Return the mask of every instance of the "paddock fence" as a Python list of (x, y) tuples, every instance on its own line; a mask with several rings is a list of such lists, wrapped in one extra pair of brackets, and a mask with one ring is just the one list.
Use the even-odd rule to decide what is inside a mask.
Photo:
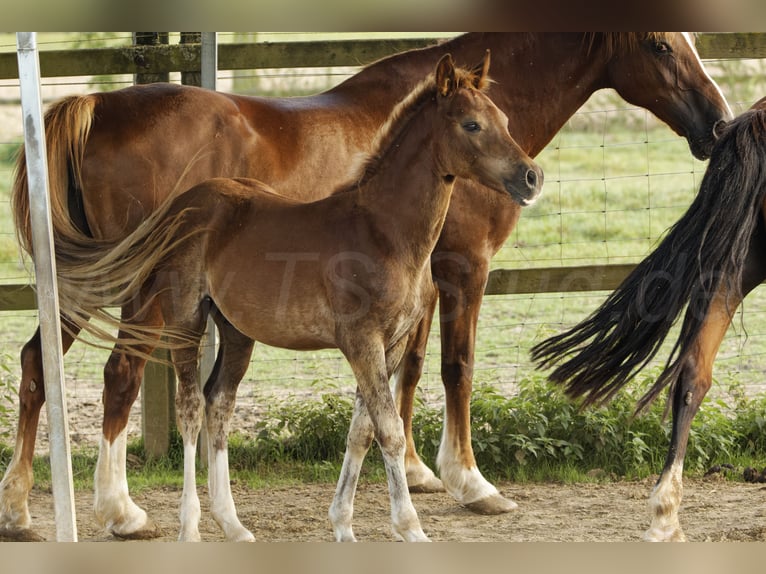
[[(509, 384), (532, 371), (526, 354), (532, 343), (585, 316), (620, 282), (687, 206), (697, 189), (705, 164), (692, 158), (684, 141), (648, 113), (606, 92), (590, 99), (537, 158), (546, 173), (545, 191), (537, 206), (526, 209), (508, 243), (493, 260), (480, 321), (477, 345), (477, 384)], [(218, 48), (219, 90), (287, 95), (307, 93), (330, 87), (379, 57), (434, 43), (435, 37), (420, 37), (287, 40), (224, 34)], [(148, 33), (148, 45), (88, 47), (49, 49), (41, 43), (40, 66), (52, 99), (64, 94), (116, 88), (136, 82), (160, 80), (193, 83), (200, 69), (201, 47), (195, 34), (169, 35), (179, 43), (170, 43), (167, 35)], [(253, 383), (240, 396), (238, 409), (251, 409), (241, 424), (248, 426), (273, 396), (262, 387), (288, 387), (292, 397), (353, 390), (352, 378), (339, 354), (284, 354), (259, 347), (245, 381)], [(697, 36), (698, 51), (737, 113), (766, 93), (766, 33), (707, 33)], [(766, 309), (753, 294), (721, 353), (727, 380), (737, 379), (759, 390), (763, 360), (759, 345), (766, 336)], [(18, 261), (0, 268), (0, 308), (7, 330), (16, 334), (2, 338), (4, 349), (19, 349), (34, 328), (36, 302), (33, 284)], [(154, 409), (143, 413), (143, 436), (156, 455), (165, 450), (172, 419), (173, 378), (167, 369), (155, 363), (146, 373), (141, 409)], [(107, 355), (74, 350), (70, 352), (74, 370), (67, 375), (76, 394), (87, 396), (84, 406), (69, 411), (100, 422), (99, 373)], [(15, 50), (0, 48), (0, 107), (13, 106), (18, 74)], [(425, 401), (440, 400), (438, 326), (434, 324), (421, 394)], [(11, 222), (7, 188), (10, 184), (10, 162), (6, 162), (0, 185), (0, 199), (6, 206), (3, 221)], [(21, 125), (0, 138), (10, 152), (20, 141)], [(18, 379), (12, 352), (1, 351), (13, 379)], [(8, 227), (0, 231), (0, 241), (13, 242), (13, 230)], [(3, 114), (0, 124), (13, 125), (14, 117)], [(147, 400), (149, 386), (159, 394)], [(82, 438), (84, 444), (96, 442), (91, 436)]]

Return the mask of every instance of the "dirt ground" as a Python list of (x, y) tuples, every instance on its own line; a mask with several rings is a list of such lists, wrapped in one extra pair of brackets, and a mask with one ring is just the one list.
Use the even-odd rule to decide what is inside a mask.
[[(425, 531), (433, 541), (513, 542), (556, 541), (639, 541), (649, 523), (647, 499), (653, 480), (604, 484), (500, 484), (501, 492), (518, 502), (519, 510), (502, 516), (479, 516), (460, 506), (448, 494), (413, 494), (413, 500)], [(686, 482), (681, 521), (689, 541), (766, 541), (766, 485), (726, 481), (718, 475), (705, 479)], [(240, 518), (260, 542), (332, 541), (332, 531), (327, 518), (327, 510), (334, 491), (333, 484), (313, 484), (254, 490), (235, 483), (233, 489)], [(392, 541), (386, 485), (361, 483), (355, 505), (354, 530), (359, 541)], [(167, 488), (141, 491), (133, 498), (148, 511), (164, 533), (160, 540), (173, 541), (177, 537), (180, 489)], [(96, 525), (92, 511), (92, 492), (78, 491), (76, 495), (78, 536), (81, 541), (111, 541), (116, 540)], [(35, 489), (30, 500), (34, 529), (48, 540), (56, 540), (51, 493)], [(201, 533), (203, 541), (220, 541), (224, 538), (208, 512), (206, 487), (199, 486), (202, 509)]]

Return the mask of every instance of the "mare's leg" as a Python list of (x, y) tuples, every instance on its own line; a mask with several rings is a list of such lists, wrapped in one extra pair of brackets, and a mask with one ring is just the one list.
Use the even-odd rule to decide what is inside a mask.
[(699, 335), (694, 342), (675, 388), (672, 398), (672, 410), (673, 422), (670, 447), (663, 470), (652, 492), (649, 502), (652, 518), (652, 522), (643, 539), (650, 541), (684, 541), (685, 537), (679, 522), (678, 513), (683, 493), (682, 476), (684, 459), (692, 420), (712, 383), (713, 364), (721, 343), (731, 322), (734, 313), (743, 298), (766, 278), (766, 234), (761, 226), (753, 239), (743, 273), (742, 295), (738, 297), (731, 293), (721, 292), (714, 300), (705, 318)]
[[(731, 320), (727, 307), (722, 298), (717, 298), (706, 317), (701, 333), (694, 344), (692, 352), (686, 360), (672, 396), (672, 414), (673, 420), (670, 446), (663, 470), (652, 492), (649, 502), (652, 518), (651, 526), (644, 535), (646, 541), (684, 541), (685, 537), (679, 523), (678, 514), (683, 492), (682, 477), (685, 456), (691, 424), (705, 395), (711, 387), (713, 362)], [(730, 309), (735, 309), (740, 301), (735, 301)]]
[[(0, 540), (33, 541), (42, 539), (30, 529), (31, 519), (28, 507), (28, 497), (33, 484), (32, 462), (33, 458), (40, 411), (45, 401), (45, 393), (40, 333), (39, 326), (34, 335), (23, 347), (21, 353), (21, 380), (19, 388), (19, 417), (14, 452), (0, 484)], [(62, 328), (63, 353), (66, 353), (73, 343), (73, 337)], [(70, 324), (69, 326), (76, 334), (77, 330)], [(62, 322), (67, 320), (62, 316)]]
[[(428, 540), (423, 532), (408, 491), (404, 463), (405, 441), (403, 423), (397, 412), (388, 382), (390, 374), (401, 359), (405, 341), (390, 353), (385, 353), (382, 344), (359, 341), (358, 333), (350, 333), (343, 346), (344, 353), (348, 359), (356, 377), (361, 401), (357, 400), (355, 410), (358, 414), (349, 434), (360, 431), (363, 436), (357, 441), (360, 446), (366, 442), (369, 433), (365, 431), (369, 426), (360, 410), (365, 406), (374, 429), (374, 436), (381, 449), (387, 473), (394, 535), (405, 541), (424, 541)], [(355, 488), (361, 463), (346, 462), (345, 458), (336, 495), (336, 499)], [(349, 524), (348, 532), (353, 537)], [(354, 437), (349, 436), (349, 441), (353, 441)]]
[(228, 541), (254, 541), (254, 535), (242, 525), (238, 517), (230, 486), (228, 455), (228, 437), (231, 417), (233, 413), (237, 389), (239, 384), (247, 369), (255, 341), (242, 334), (220, 315), (216, 319), (220, 338), (219, 351), (213, 371), (205, 386), (206, 416), (208, 435), (208, 482), (212, 516), (223, 531)]
[[(104, 413), (99, 454), (94, 477), (94, 510), (98, 522), (116, 536), (131, 539), (145, 539), (159, 537), (162, 533), (143, 509), (136, 505), (129, 495), (126, 471), (127, 423), (130, 410), (140, 390), (146, 359), (125, 353), (125, 346), (118, 342), (108, 360), (104, 370), (104, 385), (103, 397)], [(157, 306), (148, 311), (143, 324), (159, 327), (163, 323)], [(142, 345), (137, 349), (146, 355), (151, 355), (153, 347)], [(129, 335), (120, 330), (118, 339), (130, 339)], [(128, 317), (127, 313), (123, 311), (123, 317)]]
[(488, 274), (488, 261), (477, 256), (471, 263), (458, 264), (448, 258), (433, 261), (434, 276), (438, 278), (442, 345), (442, 378), (445, 389), (446, 406), (444, 428), (437, 461), (441, 478), (447, 491), (470, 510), (482, 514), (497, 514), (510, 511), (518, 507), (516, 503), (503, 497), (494, 486), (484, 478), (477, 466), (471, 443), (470, 403), (472, 388), (475, 342), (478, 317)]
[(436, 477), (431, 469), (422, 461), (417, 453), (412, 433), (413, 408), (414, 404), (416, 387), (421, 377), (424, 364), (429, 333), (437, 300), (436, 291), (425, 313), (424, 317), (410, 337), (404, 356), (400, 366), (394, 374), (394, 392), (398, 411), (403, 420), (406, 440), (405, 465), (408, 485), (411, 492), (440, 492), (445, 490), (441, 480)]

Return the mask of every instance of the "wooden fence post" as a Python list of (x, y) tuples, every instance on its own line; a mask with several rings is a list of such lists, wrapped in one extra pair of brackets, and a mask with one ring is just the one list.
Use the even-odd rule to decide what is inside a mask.
[[(146, 363), (141, 393), (142, 409), (142, 431), (145, 453), (152, 458), (160, 457), (168, 453), (171, 433), (175, 426), (175, 400), (176, 382), (174, 370), (169, 364), (170, 352), (161, 348), (153, 353), (160, 361)], [(135, 45), (155, 45), (168, 44), (169, 36), (167, 32), (134, 32), (134, 41)], [(169, 73), (149, 74), (138, 73), (134, 77), (135, 84), (141, 84), (169, 81)]]

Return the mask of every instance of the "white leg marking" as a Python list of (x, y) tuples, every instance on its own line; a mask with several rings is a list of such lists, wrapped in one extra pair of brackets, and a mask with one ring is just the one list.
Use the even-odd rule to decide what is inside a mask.
[(663, 474), (660, 481), (654, 488), (649, 500), (652, 517), (651, 525), (643, 537), (647, 541), (686, 541), (679, 522), (678, 511), (681, 503), (683, 492), (682, 476), (683, 468), (683, 462), (676, 462), (667, 473)]
[(98, 522), (114, 534), (126, 536), (141, 530), (148, 526), (148, 518), (146, 512), (134, 503), (129, 495), (126, 473), (126, 462), (127, 430), (125, 428), (111, 445), (102, 434), (97, 464), (94, 477), (94, 511)]
[(379, 417), (379, 426), (377, 433), (379, 437), (386, 437), (381, 447), (386, 469), (391, 503), (391, 512), (394, 535), (402, 540), (409, 542), (429, 541), (422, 529), (408, 489), (404, 462), (405, 442), (403, 423), (400, 417), (396, 416), (390, 417)]
[(200, 503), (196, 487), (196, 447), (197, 439), (196, 435), (189, 440), (184, 436), (184, 478), (180, 512), (180, 520), (181, 526), (178, 541), (200, 541), (199, 524), (201, 513)]
[(357, 396), (347, 439), (347, 444), (343, 462), (335, 494), (328, 513), (334, 532), (335, 540), (339, 542), (356, 542), (353, 531), (352, 524), (354, 506), (354, 498), (363, 461), (372, 440), (373, 428), (372, 422), (362, 400)]
[(33, 472), (31, 467), (26, 467), (21, 464), (20, 458), (23, 447), (23, 438), (18, 436), (12, 458), (0, 483), (0, 530), (18, 530), (30, 528), (31, 518), (28, 507), (28, 496), (33, 484)]
[(228, 448), (219, 450), (214, 448), (213, 441), (209, 441), (208, 456), (208, 480), (211, 502), (211, 513), (214, 519), (224, 532), (227, 541), (239, 542), (240, 541), (251, 542), (255, 540), (254, 535), (242, 525), (238, 517), (230, 486), (230, 481), (228, 457)]
[[(462, 464), (463, 454), (459, 446), (457, 437), (452, 437), (449, 432), (452, 427), (445, 409), (445, 415), (443, 433), (437, 460), (437, 467), (446, 490), (461, 504), (470, 504), (494, 496), (500, 496), (496, 487), (486, 480), (476, 466), (467, 467)], [(511, 508), (516, 508), (517, 504), (507, 501)]]

